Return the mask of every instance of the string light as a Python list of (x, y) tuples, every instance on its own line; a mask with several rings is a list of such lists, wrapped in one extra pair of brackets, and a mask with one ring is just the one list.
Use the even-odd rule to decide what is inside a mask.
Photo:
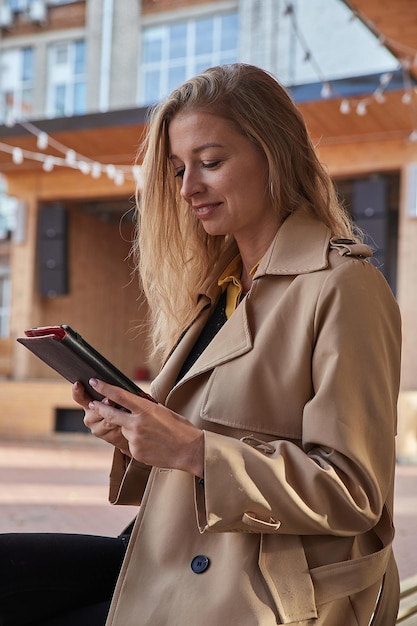
[(321, 89), (321, 95), (323, 99), (328, 99), (332, 96), (333, 92), (331, 84), (328, 82), (324, 82)]
[(89, 175), (91, 171), (91, 167), (90, 164), (85, 161), (78, 161), (77, 163), (79, 171), (85, 175)]
[(37, 146), (39, 150), (45, 150), (48, 146), (48, 134), (42, 131), (38, 133), (37, 140)]
[(373, 96), (377, 103), (381, 104), (385, 103), (386, 100), (383, 89), (381, 88), (377, 88), (374, 92)]
[(46, 172), (50, 172), (53, 170), (54, 166), (54, 161), (52, 157), (47, 156), (44, 161), (42, 166), (44, 171)]
[(360, 116), (362, 116), (366, 115), (367, 111), (367, 105), (366, 101), (363, 100), (359, 102), (358, 103), (356, 107), (356, 113)]
[(375, 37), (377, 37), (379, 43), (387, 48), (394, 53), (397, 58), (408, 59), (411, 65), (417, 65), (417, 53), (416, 49), (401, 43), (391, 38), (380, 32), (380, 31), (373, 22), (357, 9), (354, 3), (349, 0), (344, 0), (346, 5), (348, 6), (354, 16), (359, 18), (361, 21)]
[(97, 162), (93, 162), (92, 166), (91, 167), (91, 176), (96, 179), (100, 177), (102, 172), (102, 168), (101, 164)]
[(310, 50), (306, 40), (299, 26), (293, 4), (285, 1), (284, 8), (284, 15), (290, 19), (292, 29), (303, 51), (305, 61), (310, 63), (314, 70), (322, 85), (322, 98), (329, 98), (332, 94), (332, 88), (330, 82), (326, 80), (320, 67)]
[(73, 167), (74, 165), (75, 167), (77, 159), (76, 157), (76, 153), (74, 150), (70, 149), (69, 148), (66, 152), (65, 156), (65, 160), (68, 165)]
[(142, 168), (138, 165), (117, 165), (95, 161), (78, 153), (71, 148), (69, 148), (38, 128), (32, 123), (26, 120), (13, 121), (12, 127), (17, 123), (23, 127), (37, 138), (36, 145), (39, 150), (45, 150), (49, 147), (54, 148), (62, 153), (62, 157), (52, 155), (23, 149), (19, 147), (0, 142), (0, 151), (8, 153), (11, 155), (13, 163), (19, 165), (23, 163), (24, 159), (41, 162), (43, 171), (50, 172), (56, 167), (64, 167), (77, 170), (85, 175), (89, 175), (93, 178), (98, 179), (104, 171), (117, 187), (123, 185), (126, 179), (135, 181), (138, 186), (142, 187)]
[(24, 159), (24, 155), (22, 149), (18, 147), (14, 147), (12, 151), (12, 157), (13, 163), (17, 164), (21, 164), (22, 163)]
[[(351, 2), (347, 2), (351, 11), (349, 23), (359, 18), (377, 39), (379, 44), (395, 51), (399, 62), (398, 69), (402, 69), (403, 83), (402, 103), (415, 108), (413, 126), (417, 128), (417, 105), (410, 74), (410, 66), (417, 66), (417, 51), (392, 40), (388, 38), (376, 28), (374, 24), (368, 20), (355, 8)], [(341, 97), (331, 82), (325, 78), (319, 66), (307, 44), (306, 40), (301, 31), (298, 23), (294, 4), (287, 1), (284, 5), (283, 15), (290, 19), (293, 30), (302, 49), (304, 61), (310, 63), (322, 85), (321, 90), (321, 98), (326, 99), (333, 97)], [(342, 98), (339, 109), (341, 114), (346, 115), (353, 110), (359, 116), (365, 116), (369, 105), (373, 100), (382, 106), (386, 101), (385, 93), (395, 75), (393, 71), (382, 73), (379, 78), (379, 84), (371, 95), (361, 98)], [(409, 136), (410, 141), (417, 141), (415, 129)]]
[(343, 114), (347, 114), (350, 112), (351, 108), (349, 100), (345, 99), (344, 98), (341, 102), (340, 107), (340, 112)]

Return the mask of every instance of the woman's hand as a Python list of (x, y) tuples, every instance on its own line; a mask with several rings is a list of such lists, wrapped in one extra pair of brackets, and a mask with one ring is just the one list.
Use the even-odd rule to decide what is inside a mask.
[[(127, 443), (130, 455), (138, 461), (147, 464), (163, 468), (178, 469), (185, 471), (197, 476), (203, 477), (204, 471), (204, 449), (203, 432), (188, 421), (164, 406), (142, 398), (115, 386), (93, 379), (89, 383), (98, 391), (107, 398), (110, 402), (89, 401), (88, 423), (86, 413), (86, 423), (91, 428), (90, 423), (97, 431), (106, 432), (106, 438), (109, 433), (118, 433)], [(124, 407), (127, 411), (116, 408), (114, 404)]]
[[(72, 394), (73, 399), (85, 410), (84, 423), (90, 429), (93, 435), (120, 449), (126, 456), (131, 456), (126, 438), (123, 435), (119, 426), (110, 426), (103, 418), (98, 415), (96, 411), (90, 409), (89, 406), (93, 399), (87, 393), (81, 383), (77, 382), (73, 385)], [(105, 404), (111, 404), (107, 398), (102, 402)]]

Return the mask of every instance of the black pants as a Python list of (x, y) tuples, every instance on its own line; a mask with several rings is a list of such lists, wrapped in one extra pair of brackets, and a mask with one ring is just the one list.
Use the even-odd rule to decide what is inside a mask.
[(26, 625), (47, 626), (102, 626), (105, 622), (111, 598), (126, 549), (128, 537), (124, 535), (116, 538), (73, 534), (37, 533), (0, 534), (0, 626), (22, 626)]

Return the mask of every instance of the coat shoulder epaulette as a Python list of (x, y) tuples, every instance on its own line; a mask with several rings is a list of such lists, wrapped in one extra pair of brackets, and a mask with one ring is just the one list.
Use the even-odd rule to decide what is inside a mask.
[(332, 238), (329, 243), (330, 249), (336, 250), (342, 256), (349, 256), (363, 258), (367, 258), (372, 256), (372, 250), (368, 245), (361, 243), (356, 242), (353, 240), (345, 238)]

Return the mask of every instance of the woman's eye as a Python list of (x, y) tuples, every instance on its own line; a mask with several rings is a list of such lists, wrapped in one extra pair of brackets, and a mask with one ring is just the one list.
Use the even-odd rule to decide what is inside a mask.
[(220, 161), (212, 161), (210, 162), (204, 162), (202, 163), (202, 167), (206, 169), (209, 169), (217, 167), (220, 163)]
[(175, 174), (175, 178), (182, 178), (184, 176), (185, 168), (181, 168), (181, 169), (176, 170)]

